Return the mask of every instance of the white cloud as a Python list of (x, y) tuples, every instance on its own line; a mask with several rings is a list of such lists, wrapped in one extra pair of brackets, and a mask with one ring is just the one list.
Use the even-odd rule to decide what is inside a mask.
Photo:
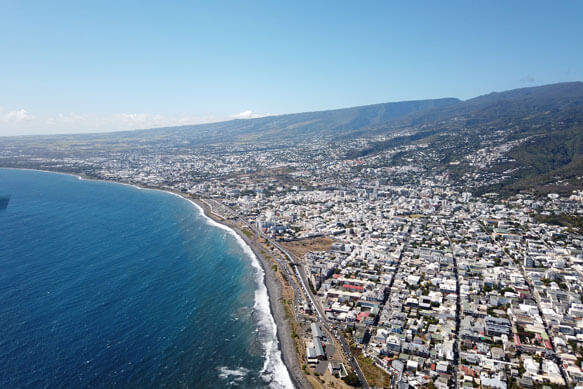
[(20, 122), (32, 120), (34, 117), (28, 113), (25, 109), (21, 109), (19, 110), (13, 111), (3, 114), (0, 115), (0, 120), (4, 122)]
[(165, 122), (167, 119), (160, 115), (141, 113), (121, 113), (112, 115), (112, 119), (126, 125), (144, 126), (142, 125), (150, 126), (155, 126), (160, 123)]
[(175, 126), (207, 123), (230, 119), (226, 117), (219, 117), (211, 115), (205, 115), (179, 114), (167, 115), (143, 113), (118, 113), (101, 115), (92, 113), (61, 113), (44, 117), (34, 117), (23, 110), (5, 113), (0, 112), (0, 136), (67, 133), (105, 132)]
[(257, 114), (252, 112), (254, 111), (250, 110), (246, 110), (237, 114), (233, 115), (233, 118), (238, 119), (245, 119), (258, 118), (263, 117), (270, 116), (270, 114)]
[(74, 112), (43, 115), (32, 115), (24, 109), (20, 109), (12, 111), (3, 111), (0, 107), (0, 136), (29, 135), (72, 133), (106, 132), (165, 127), (200, 124), (233, 119), (250, 119), (268, 116), (272, 114), (258, 114), (249, 109), (231, 116), (218, 116), (207, 114), (196, 115), (187, 113), (168, 114), (142, 113), (128, 112), (101, 114), (91, 113), (80, 113)]
[(207, 123), (223, 119), (208, 115), (204, 116), (187, 114), (182, 114), (166, 116), (157, 114), (139, 113), (118, 113), (111, 116), (112, 123), (118, 123), (123, 127), (128, 127), (129, 129), (162, 127), (169, 126), (175, 126)]

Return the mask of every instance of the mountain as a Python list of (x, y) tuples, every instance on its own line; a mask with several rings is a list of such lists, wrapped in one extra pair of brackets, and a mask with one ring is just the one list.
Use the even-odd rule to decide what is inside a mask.
[[(263, 141), (302, 140), (312, 137), (325, 137), (332, 138), (352, 136), (363, 134), (369, 129), (393, 122), (414, 113), (447, 106), (461, 102), (454, 98), (443, 98), (441, 99), (410, 101), (386, 103), (332, 110), (289, 114), (250, 119), (240, 119), (217, 123), (156, 129), (133, 131), (133, 135), (140, 136), (147, 134), (163, 135), (188, 139), (192, 143), (208, 143), (230, 141)], [(127, 132), (123, 132), (124, 136), (131, 135)]]
[[(468, 184), (470, 174), (478, 174), (480, 183), (478, 193), (489, 191), (515, 192), (534, 188), (540, 191), (568, 191), (582, 186), (577, 177), (583, 176), (583, 82), (570, 82), (492, 93), (447, 106), (414, 113), (398, 119), (390, 125), (408, 129), (415, 134), (379, 142), (361, 153), (376, 152), (399, 144), (424, 143), (438, 156), (436, 165), (448, 170), (464, 184)], [(492, 152), (492, 149), (507, 147), (506, 151), (480, 168), (474, 156), (479, 152)], [(490, 181), (483, 177), (496, 178)], [(411, 157), (404, 154), (402, 158)]]
[(411, 115), (403, 121), (410, 125), (425, 124), (443, 120), (449, 120), (455, 118), (471, 121), (467, 124), (491, 123), (499, 120), (514, 120), (529, 115), (538, 115), (550, 110), (556, 110), (563, 111), (578, 107), (582, 103), (583, 91), (583, 82), (568, 82), (527, 88), (523, 88), (500, 92), (495, 92), (437, 109), (432, 109)]

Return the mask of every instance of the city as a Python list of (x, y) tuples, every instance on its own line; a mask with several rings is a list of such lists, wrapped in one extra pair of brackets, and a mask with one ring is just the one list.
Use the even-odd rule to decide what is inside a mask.
[[(522, 193), (503, 199), (496, 192), (474, 197), (469, 190), (459, 190), (447, 173), (414, 161), (398, 167), (385, 162), (404, 148), (425, 161), (431, 158), (424, 144), (404, 146), (350, 161), (342, 156), (355, 144), (366, 145), (371, 139), (358, 139), (333, 146), (325, 142), (263, 147), (259, 145), (219, 146), (195, 149), (193, 153), (124, 153), (111, 158), (42, 158), (5, 153), (3, 158), (34, 163), (40, 169), (77, 172), (82, 169), (90, 177), (173, 191), (197, 200), (220, 220), (239, 221), (239, 228), (252, 239), (262, 241), (262, 249), (288, 284), (297, 354), (306, 375), (331, 385), (354, 372), (364, 386), (421, 387), (485, 387), (490, 388), (574, 386), (583, 381), (581, 366), (583, 359), (583, 256), (581, 236), (577, 230), (543, 222), (556, 214), (580, 215), (583, 211), (583, 197), (578, 191), (567, 196), (553, 193), (544, 196)], [(492, 160), (501, 157), (500, 147), (477, 154), (474, 159)]]
[(583, 68), (582, 1), (365, 1), (142, 2), (2, 1), (0, 98), (0, 388), (57, 387), (61, 388), (419, 389), (583, 389)]

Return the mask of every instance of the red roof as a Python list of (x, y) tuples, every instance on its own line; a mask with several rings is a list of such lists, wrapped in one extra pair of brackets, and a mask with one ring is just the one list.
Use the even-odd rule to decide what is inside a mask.
[(348, 284), (344, 284), (343, 287), (346, 289), (350, 289), (354, 290), (363, 291), (364, 289), (364, 287), (355, 285)]
[(519, 336), (516, 334), (514, 334), (514, 343), (516, 346), (520, 346), (521, 344)]
[(549, 340), (545, 340), (544, 342), (545, 348), (549, 349), (547, 350), (552, 350), (552, 346)]
[(478, 376), (477, 375), (477, 373), (473, 370), (470, 368), (466, 366), (462, 365), (461, 368), (461, 369), (464, 373), (464, 374), (474, 377)]
[(334, 279), (339, 278), (341, 277), (341, 274), (333, 274), (333, 278), (336, 278)]
[(357, 316), (357, 320), (360, 321), (364, 318), (368, 317), (369, 316), (369, 312), (360, 312)]

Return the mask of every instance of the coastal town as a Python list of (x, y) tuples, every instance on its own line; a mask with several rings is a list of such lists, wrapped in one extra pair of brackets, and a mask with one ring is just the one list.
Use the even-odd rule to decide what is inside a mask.
[[(524, 192), (505, 198), (494, 192), (473, 196), (472, 183), (500, 179), (495, 175), (464, 175), (467, 185), (456, 185), (447, 172), (428, 167), (427, 160), (433, 158), (424, 144), (407, 145), (351, 160), (343, 156), (356, 145), (363, 147), (371, 140), (359, 139), (336, 145), (314, 142), (273, 147), (247, 144), (201, 148), (190, 152), (141, 150), (104, 157), (34, 158), (15, 148), (3, 154), (4, 160), (21, 161), (23, 167), (79, 173), (89, 177), (172, 191), (199, 202), (215, 219), (238, 229), (263, 259), (266, 270), (276, 273), (284, 287), (283, 301), (289, 314), (289, 333), (294, 349), (304, 382), (315, 387), (470, 388), (532, 388), (583, 387), (583, 239), (579, 229), (558, 225), (559, 218), (579, 218), (583, 212), (582, 192), (540, 194)], [(472, 163), (482, 168), (490, 161), (501, 158), (510, 145), (498, 145), (471, 156)], [(399, 164), (387, 163), (403, 150), (416, 157)]]
[(583, 1), (155, 1), (0, 1), (2, 70), (0, 83), (0, 388), (361, 389), (583, 389)]

